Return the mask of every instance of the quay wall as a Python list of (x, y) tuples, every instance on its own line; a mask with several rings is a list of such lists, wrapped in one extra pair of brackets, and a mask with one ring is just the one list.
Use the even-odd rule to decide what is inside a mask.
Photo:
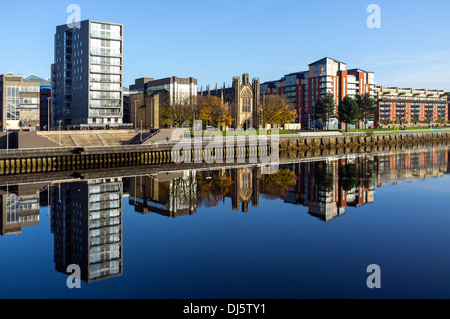
[(325, 156), (330, 155), (346, 154), (350, 150), (356, 150), (360, 152), (371, 152), (385, 146), (394, 146), (421, 145), (427, 143), (438, 143), (450, 141), (450, 132), (437, 132), (435, 133), (411, 133), (370, 135), (306, 137), (290, 136), (284, 137), (280, 135), (279, 149), (272, 148), (270, 141), (264, 146), (253, 145), (248, 142), (244, 145), (212, 149), (208, 148), (208, 143), (204, 143), (201, 149), (197, 150), (182, 149), (174, 151), (175, 143), (171, 143), (156, 145), (144, 145), (109, 147), (52, 148), (5, 150), (0, 150), (0, 176), (36, 173), (43, 173), (73, 171), (92, 169), (104, 169), (141, 166), (145, 165), (161, 166), (178, 162), (212, 162), (216, 159), (231, 160), (254, 158), (258, 158), (262, 156), (278, 156), (288, 158), (294, 158), (302, 154), (308, 154)]

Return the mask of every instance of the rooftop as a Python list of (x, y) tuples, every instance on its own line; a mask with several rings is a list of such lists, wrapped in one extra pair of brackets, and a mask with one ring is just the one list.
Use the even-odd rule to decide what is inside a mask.
[(325, 62), (328, 59), (333, 61), (339, 63), (346, 65), (346, 63), (342, 62), (332, 58), (326, 57), (324, 58), (323, 58), (317, 61), (310, 64), (309, 65), (309, 66), (317, 64), (321, 62)]

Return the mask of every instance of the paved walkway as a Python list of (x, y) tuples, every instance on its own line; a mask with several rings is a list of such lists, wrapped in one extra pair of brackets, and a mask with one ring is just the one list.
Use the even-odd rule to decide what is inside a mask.
[(336, 131), (324, 131), (326, 132), (320, 131), (315, 131), (313, 132), (302, 132), (298, 134), (301, 137), (318, 137), (337, 136), (342, 136), (344, 135), (340, 132)]
[(161, 129), (160, 132), (155, 135), (143, 143), (145, 145), (153, 144), (158, 143), (165, 142), (172, 139), (172, 135), (174, 131), (174, 129)]

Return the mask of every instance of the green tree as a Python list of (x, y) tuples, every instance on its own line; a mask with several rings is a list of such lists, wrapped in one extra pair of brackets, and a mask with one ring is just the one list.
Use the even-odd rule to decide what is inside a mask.
[(364, 123), (365, 128), (367, 128), (367, 123), (368, 121), (372, 121), (374, 120), (377, 113), (377, 108), (375, 100), (371, 97), (369, 93), (367, 93), (363, 95), (356, 95), (356, 101), (358, 105), (359, 109), (359, 117)]
[(359, 185), (361, 180), (359, 179), (361, 178), (360, 174), (359, 167), (357, 164), (353, 163), (346, 163), (340, 166), (339, 167), (339, 184), (343, 189), (343, 190), (347, 192), (350, 191)]
[(317, 185), (321, 188), (327, 192), (331, 191), (333, 189), (334, 181), (334, 176), (330, 167), (325, 161), (321, 161), (323, 162), (318, 162), (314, 163), (314, 180)]
[(321, 119), (322, 119), (322, 121), (326, 123), (326, 126), (328, 130), (329, 119), (335, 116), (336, 108), (335, 99), (333, 94), (331, 93), (326, 93), (325, 95), (320, 98), (319, 99), (316, 103), (315, 108), (316, 120)]
[(357, 102), (352, 98), (349, 96), (345, 96), (343, 100), (339, 103), (338, 112), (339, 119), (341, 122), (346, 124), (346, 130), (348, 133), (348, 125), (353, 124), (358, 120), (359, 116), (359, 110)]

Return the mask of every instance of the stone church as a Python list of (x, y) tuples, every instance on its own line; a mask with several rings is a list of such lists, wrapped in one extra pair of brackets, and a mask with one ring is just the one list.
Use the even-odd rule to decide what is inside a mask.
[(242, 129), (246, 130), (250, 128), (259, 129), (260, 127), (260, 122), (258, 114), (259, 113), (260, 95), (260, 80), (255, 77), (250, 84), (249, 74), (243, 74), (242, 79), (234, 76), (231, 88), (226, 88), (224, 83), (223, 89), (218, 89), (217, 84), (215, 90), (211, 90), (209, 86), (207, 87), (206, 91), (201, 90), (199, 95), (207, 96), (209, 95), (219, 97), (225, 106), (229, 106), (230, 114), (234, 121), (232, 127), (235, 129)]

